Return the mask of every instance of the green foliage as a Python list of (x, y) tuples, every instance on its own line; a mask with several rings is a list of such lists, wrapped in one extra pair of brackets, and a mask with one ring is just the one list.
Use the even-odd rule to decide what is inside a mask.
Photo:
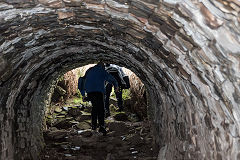
[(74, 102), (77, 102), (79, 104), (83, 104), (87, 106), (91, 106), (90, 103), (91, 102), (83, 102), (83, 98), (79, 90), (77, 90), (77, 95), (74, 100)]
[(76, 104), (80, 104), (81, 100), (81, 99), (77, 97), (73, 99), (73, 103)]
[(82, 97), (80, 92), (79, 89), (77, 89), (76, 96), (81, 98)]
[(84, 102), (83, 103), (83, 98), (79, 90), (77, 90), (77, 94), (78, 104), (83, 104)]
[[(124, 100), (131, 99), (131, 97), (130, 90), (128, 89), (123, 89), (122, 94), (123, 101)], [(111, 94), (112, 93), (110, 97), (116, 99), (116, 96), (113, 88), (112, 90)]]
[(64, 75), (61, 75), (58, 79), (59, 82), (64, 80)]
[(126, 100), (131, 98), (130, 91), (129, 89), (124, 89), (122, 93), (122, 96), (123, 100)]
[(115, 111), (116, 112), (118, 108), (112, 104), (110, 104), (109, 108), (111, 113), (114, 113), (115, 115)]
[(114, 89), (113, 87), (110, 95), (110, 97), (116, 99), (116, 95), (115, 94)]

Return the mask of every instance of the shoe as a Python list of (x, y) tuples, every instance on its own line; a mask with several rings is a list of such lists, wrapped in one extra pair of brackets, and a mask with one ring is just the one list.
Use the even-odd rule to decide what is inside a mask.
[(96, 130), (98, 128), (96, 126), (92, 126), (92, 130)]
[(104, 136), (106, 136), (107, 132), (105, 128), (101, 126), (99, 129), (99, 132), (103, 133)]

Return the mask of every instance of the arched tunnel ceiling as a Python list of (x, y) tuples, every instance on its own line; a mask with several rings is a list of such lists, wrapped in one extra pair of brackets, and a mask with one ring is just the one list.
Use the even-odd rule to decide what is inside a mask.
[[(191, 0), (162, 0), (158, 1), (152, 0), (121, 0), (117, 1), (109, 0), (19, 0), (2, 0), (0, 4), (0, 101), (1, 107), (0, 111), (1, 129), (0, 135), (1, 141), (1, 150), (0, 157), (4, 159), (30, 151), (32, 157), (37, 154), (41, 137), (37, 136), (41, 134), (41, 121), (43, 109), (39, 107), (46, 98), (46, 94), (53, 79), (63, 72), (101, 59), (124, 66), (134, 71), (143, 81), (148, 89), (150, 99), (152, 120), (157, 142), (161, 146), (160, 155), (171, 159), (176, 156), (183, 158), (205, 158), (209, 159), (224, 158), (239, 158), (239, 121), (240, 115), (239, 111), (240, 99), (240, 17), (240, 2), (236, 0), (223, 1), (219, 0), (203, 1)], [(33, 149), (28, 149), (32, 144), (37, 144)]]

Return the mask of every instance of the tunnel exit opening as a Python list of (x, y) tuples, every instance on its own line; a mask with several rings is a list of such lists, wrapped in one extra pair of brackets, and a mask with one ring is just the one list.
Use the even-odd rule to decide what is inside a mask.
[(125, 68), (122, 68), (124, 75), (129, 77), (130, 81), (130, 88), (122, 90), (123, 111), (118, 111), (119, 104), (113, 87), (111, 93), (109, 106), (111, 115), (105, 116), (106, 127), (107, 131), (107, 136), (102, 136), (101, 133), (91, 130), (91, 112), (92, 106), (91, 102), (84, 102), (78, 89), (78, 77), (85, 75), (86, 70), (97, 64), (91, 64), (70, 71), (66, 73), (57, 80), (56, 86), (52, 86), (48, 104), (46, 105), (44, 121), (45, 123), (43, 133), (46, 146), (41, 155), (41, 159), (63, 159), (68, 158), (77, 159), (81, 157), (96, 159), (106, 159), (107, 157), (112, 157), (112, 159), (156, 159), (158, 152), (157, 146), (153, 139), (153, 135), (151, 123), (148, 119), (147, 102), (147, 96), (145, 87), (138, 76), (131, 71)]

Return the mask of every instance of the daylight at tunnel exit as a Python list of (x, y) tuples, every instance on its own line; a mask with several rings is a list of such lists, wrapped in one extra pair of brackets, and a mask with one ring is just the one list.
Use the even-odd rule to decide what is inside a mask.
[(240, 160), (240, 155), (240, 0), (103, 0), (0, 0), (0, 160)]

